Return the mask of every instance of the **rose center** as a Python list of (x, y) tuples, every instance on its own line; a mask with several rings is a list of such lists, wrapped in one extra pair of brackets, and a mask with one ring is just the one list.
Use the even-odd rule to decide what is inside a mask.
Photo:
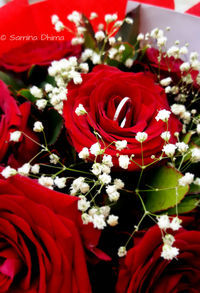
[(113, 121), (117, 121), (120, 127), (123, 128), (126, 126), (127, 126), (127, 116), (130, 110), (131, 103), (131, 99), (128, 97), (124, 97), (120, 102), (118, 105), (114, 114)]

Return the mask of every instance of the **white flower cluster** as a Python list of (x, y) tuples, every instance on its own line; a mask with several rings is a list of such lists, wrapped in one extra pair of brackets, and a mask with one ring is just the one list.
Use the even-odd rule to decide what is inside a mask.
[[(163, 238), (163, 243), (164, 243), (162, 247), (161, 257), (162, 257), (167, 260), (171, 260), (176, 257), (179, 253), (179, 249), (175, 247), (172, 246), (175, 240), (174, 236), (170, 234), (167, 233)], [(158, 223), (157, 223), (160, 229), (166, 231), (167, 229), (171, 229), (174, 231), (176, 231), (180, 229), (181, 228), (181, 224), (182, 220), (177, 217), (173, 217), (172, 221), (170, 221), (169, 217), (166, 215), (162, 215), (158, 217), (157, 216)]]
[(65, 27), (63, 23), (62, 23), (57, 15), (52, 15), (51, 17), (51, 21), (54, 26), (54, 29), (58, 32), (62, 31), (62, 29), (63, 31)]

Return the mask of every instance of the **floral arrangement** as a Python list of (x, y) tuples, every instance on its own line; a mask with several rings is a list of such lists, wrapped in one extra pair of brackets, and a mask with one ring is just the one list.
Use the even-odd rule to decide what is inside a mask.
[(1, 171), (0, 180), (1, 261), (0, 266), (1, 292), (118, 292), (199, 292), (200, 286), (200, 223), (199, 218), (200, 180), (198, 173), (200, 157), (200, 121), (199, 110), (200, 88), (200, 63), (197, 52), (189, 52), (188, 44), (181, 44), (177, 40), (172, 47), (166, 48), (168, 27), (165, 32), (158, 27), (146, 34), (138, 32), (139, 14), (129, 15), (122, 20), (115, 14), (105, 14), (105, 25), (99, 23), (97, 30), (93, 25), (93, 20), (98, 18), (97, 13), (92, 12), (89, 18), (74, 10), (63, 24), (58, 15), (52, 15), (51, 21), (57, 32), (67, 30), (72, 33), (71, 41), (29, 42), (3, 55), (0, 60), (0, 131), (1, 135), (0, 148)]

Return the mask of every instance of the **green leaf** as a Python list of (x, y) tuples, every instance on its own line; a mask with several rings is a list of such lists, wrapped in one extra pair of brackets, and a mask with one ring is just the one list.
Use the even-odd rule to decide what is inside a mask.
[(55, 110), (53, 109), (51, 109), (47, 112), (47, 116), (45, 120), (47, 121), (48, 129), (46, 136), (47, 134), (47, 141), (49, 145), (51, 145), (55, 143), (59, 136), (62, 129), (63, 123), (63, 119), (61, 115)]
[(182, 141), (187, 144), (190, 142), (191, 138), (194, 133), (193, 131), (189, 131), (184, 137)]
[[(178, 206), (178, 213), (180, 214), (187, 213), (191, 211), (196, 208), (199, 202), (199, 199), (195, 197), (189, 196), (187, 197), (185, 197)], [(168, 210), (168, 215), (175, 215), (176, 213), (176, 208), (172, 208)]]
[(84, 33), (84, 46), (87, 48), (89, 48), (96, 51), (97, 47), (96, 39), (95, 38), (95, 34), (92, 26), (90, 22), (86, 16), (82, 14), (82, 17), (84, 21), (84, 26), (86, 29), (86, 31)]
[(166, 210), (173, 207), (183, 199), (189, 190), (189, 186), (179, 186), (178, 181), (183, 175), (172, 167), (162, 166), (155, 171), (153, 176), (149, 179), (147, 185), (154, 189), (151, 191), (146, 193), (146, 209), (151, 212), (161, 211), (162, 210)]
[(29, 101), (33, 103), (38, 99), (34, 97), (30, 92), (30, 90), (26, 89), (21, 89), (21, 90), (17, 92), (17, 95), (21, 96), (25, 98)]
[(22, 81), (19, 80), (1, 71), (0, 72), (0, 80), (1, 80), (7, 85), (12, 87), (17, 90), (23, 87), (24, 86)]
[(194, 184), (192, 183), (190, 186), (189, 194), (200, 194), (200, 185)]
[(125, 21), (123, 24), (116, 35), (116, 40), (118, 37), (122, 37), (122, 41), (123, 41), (127, 42), (131, 44), (135, 44), (137, 40), (137, 36), (139, 32), (139, 21), (140, 11), (140, 7), (138, 6), (125, 16), (132, 18), (133, 20), (133, 24), (127, 24)]

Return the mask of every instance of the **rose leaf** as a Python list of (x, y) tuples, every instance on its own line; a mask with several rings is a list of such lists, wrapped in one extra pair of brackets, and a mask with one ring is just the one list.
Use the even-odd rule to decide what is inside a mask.
[[(187, 198), (186, 196), (178, 206), (178, 213), (180, 214), (187, 213), (191, 211), (196, 208), (199, 202), (199, 199), (197, 197), (189, 196)], [(176, 213), (176, 209), (175, 207), (168, 210), (168, 215), (175, 215)]]
[(180, 202), (184, 198), (187, 193), (189, 189), (189, 185), (183, 186), (179, 186), (178, 181), (183, 175), (174, 168), (166, 166), (162, 166), (156, 170), (153, 176), (149, 180), (145, 182), (148, 187), (149, 185), (152, 191), (146, 192), (146, 200), (145, 204), (148, 211), (153, 212), (170, 209), (169, 208), (173, 207)]

